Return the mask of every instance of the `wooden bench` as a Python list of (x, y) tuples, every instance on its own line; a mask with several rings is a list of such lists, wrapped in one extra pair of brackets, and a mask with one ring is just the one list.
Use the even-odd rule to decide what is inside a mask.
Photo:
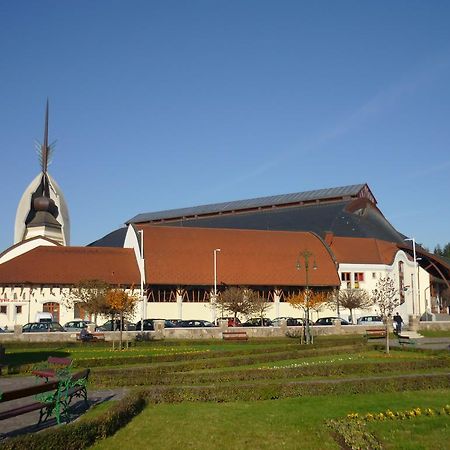
[(39, 410), (40, 414), (38, 424), (47, 419), (52, 412), (57, 400), (57, 393), (59, 385), (59, 381), (53, 381), (24, 388), (3, 392), (0, 398), (0, 403), (3, 403), (18, 399), (25, 398), (54, 391), (53, 395), (49, 395), (47, 400), (37, 400), (34, 398), (28, 403), (8, 410), (0, 413), (0, 421), (14, 417), (34, 411)]
[(364, 336), (368, 339), (373, 338), (382, 338), (386, 337), (386, 330), (383, 328), (376, 328), (372, 329), (366, 329), (365, 334)]
[(398, 341), (401, 346), (406, 345), (413, 345), (413, 346), (417, 344), (417, 341), (414, 339), (406, 335), (398, 335)]
[(92, 339), (86, 340), (82, 340), (79, 332), (76, 335), (76, 339), (77, 341), (81, 341), (86, 343), (93, 342), (105, 341), (105, 337), (104, 333), (96, 332), (92, 332), (94, 333), (90, 333), (93, 337)]
[(70, 358), (54, 357), (50, 356), (46, 363), (46, 367), (40, 368), (32, 371), (32, 374), (38, 377), (43, 378), (48, 382), (48, 379), (56, 377), (61, 371), (68, 371), (72, 365), (72, 361)]
[(8, 410), (0, 413), (0, 420), (4, 420), (38, 410), (40, 412), (38, 424), (46, 420), (53, 414), (55, 415), (58, 425), (63, 417), (68, 422), (68, 408), (73, 398), (78, 397), (83, 398), (88, 405), (87, 389), (86, 387), (90, 371), (90, 369), (85, 369), (64, 379), (52, 381), (28, 387), (5, 392), (0, 395), (0, 403), (3, 403), (23, 398), (35, 396), (29, 403)]
[(243, 340), (247, 341), (248, 340), (248, 336), (246, 331), (244, 330), (234, 330), (232, 331), (226, 331), (222, 332), (223, 341), (224, 340)]
[(2, 375), (2, 371), (3, 367), (7, 367), (8, 366), (4, 364), (5, 357), (6, 355), (5, 348), (1, 343), (0, 345), (0, 376)]

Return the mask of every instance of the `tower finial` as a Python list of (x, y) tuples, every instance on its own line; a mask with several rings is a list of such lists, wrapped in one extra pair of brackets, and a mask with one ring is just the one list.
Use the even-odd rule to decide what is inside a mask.
[(47, 173), (48, 167), (49, 150), (48, 143), (48, 122), (49, 102), (47, 97), (46, 108), (45, 119), (44, 138), (42, 146), (41, 155), (42, 159), (41, 163), (42, 165), (42, 169), (43, 173)]
[(44, 133), (43, 144), (36, 143), (36, 147), (38, 151), (42, 172), (42, 173), (47, 174), (49, 164), (54, 147), (54, 143), (49, 144), (48, 137), (48, 132), (49, 110), (49, 101), (47, 97), (45, 117)]

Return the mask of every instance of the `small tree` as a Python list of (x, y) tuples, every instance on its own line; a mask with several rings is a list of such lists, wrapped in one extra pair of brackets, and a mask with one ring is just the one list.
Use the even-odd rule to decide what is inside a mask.
[(305, 289), (304, 291), (292, 295), (287, 298), (287, 302), (292, 306), (298, 309), (302, 309), (304, 313), (305, 323), (305, 332), (306, 344), (311, 344), (313, 341), (312, 336), (310, 330), (310, 310), (314, 309), (318, 311), (323, 305), (329, 302), (330, 295), (328, 292), (320, 291), (315, 292), (309, 289)]
[(264, 319), (267, 311), (271, 308), (272, 304), (265, 298), (261, 295), (259, 295), (255, 292), (253, 290), (249, 298), (250, 300), (253, 304), (253, 314), (257, 316), (257, 317), (261, 319), (261, 326), (265, 325), (264, 324)]
[(241, 314), (247, 316), (255, 312), (254, 294), (252, 290), (241, 287), (230, 287), (219, 294), (216, 301), (222, 310), (233, 314), (235, 321), (238, 314)]
[(123, 341), (122, 336), (122, 331), (124, 318), (125, 318), (133, 314), (137, 301), (137, 297), (130, 295), (121, 289), (112, 289), (107, 292), (106, 298), (106, 302), (109, 308), (109, 310), (112, 316), (119, 316), (120, 344), (120, 349), (122, 349), (122, 345)]
[(380, 311), (381, 316), (385, 324), (386, 336), (386, 353), (389, 353), (389, 321), (394, 311), (400, 304), (400, 300), (398, 297), (398, 293), (393, 280), (389, 277), (383, 277), (378, 280), (375, 288), (372, 292), (372, 297), (373, 303), (377, 305)]
[(106, 299), (107, 292), (110, 288), (108, 284), (101, 280), (82, 280), (72, 288), (69, 294), (65, 295), (65, 302), (68, 307), (74, 307), (75, 303), (79, 305), (90, 314), (94, 316), (94, 321), (97, 325), (97, 318), (99, 314), (107, 314), (109, 308)]
[(344, 289), (337, 292), (339, 305), (345, 309), (347, 309), (350, 311), (351, 321), (354, 322), (353, 311), (356, 309), (366, 309), (372, 306), (374, 302), (373, 300), (365, 290), (361, 289)]

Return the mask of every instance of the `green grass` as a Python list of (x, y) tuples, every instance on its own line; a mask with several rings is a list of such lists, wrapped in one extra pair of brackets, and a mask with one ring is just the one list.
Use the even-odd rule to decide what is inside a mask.
[(367, 425), (367, 429), (380, 441), (383, 442), (383, 446), (386, 450), (390, 449), (403, 450), (448, 450), (450, 446), (450, 416), (436, 416), (434, 417), (421, 417), (403, 421), (373, 422)]
[(435, 338), (444, 337), (450, 337), (450, 330), (421, 330), (419, 333), (425, 337), (431, 337)]
[[(387, 409), (398, 410), (415, 407), (441, 407), (445, 398), (450, 398), (450, 390), (433, 391), (403, 392), (395, 395), (389, 394), (352, 395), (345, 397), (311, 397), (255, 402), (236, 402), (220, 404), (210, 403), (191, 403), (150, 405), (129, 424), (112, 437), (98, 443), (93, 449), (112, 449), (121, 448), (133, 441), (133, 447), (142, 448), (176, 449), (180, 448), (193, 449), (227, 449), (231, 448), (252, 449), (339, 449), (325, 423), (326, 419), (343, 417), (350, 412), (379, 412)], [(432, 443), (442, 443), (448, 435), (448, 426), (442, 427), (436, 417), (436, 425), (429, 437)], [(391, 445), (390, 433), (397, 427), (397, 421), (379, 424), (387, 428), (376, 431)], [(439, 418), (443, 421), (449, 421), (448, 417)], [(395, 440), (391, 448), (405, 448), (395, 446)], [(408, 448), (428, 448), (426, 447), (404, 447)], [(406, 427), (412, 424), (402, 423)]]

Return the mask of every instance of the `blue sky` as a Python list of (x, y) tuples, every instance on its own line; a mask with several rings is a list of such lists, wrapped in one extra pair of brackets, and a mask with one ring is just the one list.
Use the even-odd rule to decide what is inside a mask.
[(450, 3), (446, 1), (266, 1), (262, 0), (156, 1), (28, 1), (0, 2), (0, 160), (4, 187), (0, 220), (0, 250), (12, 244), (16, 207), (25, 188), (40, 170), (33, 141), (42, 140), (45, 100), (50, 98), (50, 141), (58, 140), (50, 171), (63, 190), (70, 209), (73, 245), (84, 245), (108, 233), (138, 213), (367, 182), (387, 219), (399, 230), (431, 248), (450, 241), (450, 151)]

